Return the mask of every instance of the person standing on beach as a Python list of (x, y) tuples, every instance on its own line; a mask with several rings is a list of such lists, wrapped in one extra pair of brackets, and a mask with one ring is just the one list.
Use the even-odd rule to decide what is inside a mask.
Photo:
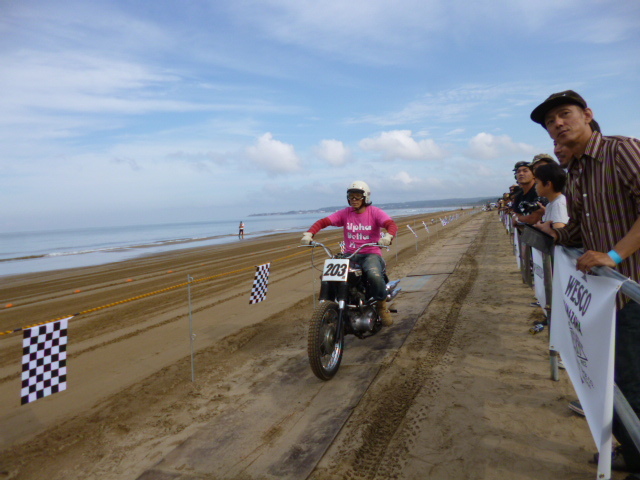
[[(617, 269), (624, 276), (640, 283), (640, 139), (620, 136), (602, 136), (593, 118), (593, 113), (583, 98), (572, 90), (552, 94), (530, 113), (531, 119), (545, 128), (552, 139), (569, 151), (567, 200), (570, 219), (564, 228), (554, 229), (550, 222), (540, 223), (539, 228), (554, 237), (557, 244), (567, 245), (582, 241), (586, 252), (577, 260), (577, 269), (586, 273), (596, 266), (606, 266)], [(617, 301), (614, 380), (637, 415), (640, 415), (640, 305), (619, 293)], [(614, 410), (613, 434), (621, 445), (619, 450), (623, 458), (613, 457), (612, 469), (622, 469), (636, 473), (640, 472), (640, 453)]]
[[(391, 245), (393, 239), (397, 234), (397, 224), (381, 209), (372, 205), (370, 188), (364, 181), (355, 181), (347, 188), (347, 199), (350, 206), (317, 221), (303, 235), (301, 241), (302, 245), (309, 245), (313, 240), (313, 236), (320, 230), (329, 226), (344, 227), (345, 253), (349, 254), (355, 251), (362, 245), (368, 243), (377, 243), (384, 246)], [(372, 298), (376, 303), (376, 308), (384, 327), (394, 324), (387, 306), (386, 301), (387, 292), (384, 277), (385, 263), (379, 247), (368, 246), (361, 250), (359, 254), (352, 257), (355, 262), (361, 265), (370, 285)], [(383, 236), (382, 227), (387, 231)]]
[(239, 225), (239, 230), (238, 237), (241, 239), (245, 238), (244, 237), (244, 231), (245, 227), (243, 222), (241, 221)]

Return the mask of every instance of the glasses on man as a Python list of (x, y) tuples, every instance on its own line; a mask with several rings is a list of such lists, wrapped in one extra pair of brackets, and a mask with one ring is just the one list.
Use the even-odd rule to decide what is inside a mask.
[(347, 197), (349, 201), (359, 201), (364, 199), (364, 196), (360, 195), (348, 195)]

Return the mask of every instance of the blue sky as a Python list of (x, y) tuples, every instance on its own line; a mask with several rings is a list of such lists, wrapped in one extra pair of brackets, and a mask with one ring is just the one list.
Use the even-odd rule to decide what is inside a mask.
[(553, 92), (574, 88), (586, 98), (605, 134), (640, 136), (640, 2), (633, 0), (475, 0), (326, 0), (142, 1), (0, 0), (0, 105), (1, 229), (16, 230), (247, 218), (247, 214), (315, 208), (343, 203), (347, 184), (360, 179), (370, 183), (374, 203), (498, 195), (513, 183), (512, 164), (553, 149), (545, 130), (528, 120), (531, 110)]

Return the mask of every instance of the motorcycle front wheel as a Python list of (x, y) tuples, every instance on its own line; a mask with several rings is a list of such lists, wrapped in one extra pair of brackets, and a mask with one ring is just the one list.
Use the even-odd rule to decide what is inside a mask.
[(338, 330), (339, 306), (334, 302), (325, 301), (318, 304), (315, 309), (309, 325), (308, 340), (308, 356), (313, 373), (320, 379), (326, 381), (331, 379), (337, 372), (340, 365), (343, 353), (344, 341), (344, 334)]

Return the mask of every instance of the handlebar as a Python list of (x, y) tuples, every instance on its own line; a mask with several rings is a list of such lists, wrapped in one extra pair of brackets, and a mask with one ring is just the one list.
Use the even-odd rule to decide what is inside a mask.
[[(325, 245), (319, 242), (312, 241), (309, 245), (301, 245), (298, 247), (309, 247), (313, 248), (318, 247), (322, 247), (330, 258), (334, 258), (334, 255), (330, 249)], [(378, 243), (368, 243), (362, 245), (355, 251), (348, 256), (343, 258), (350, 258), (357, 254), (361, 250), (366, 247), (372, 246), (389, 249), (389, 246), (385, 245), (382, 245)]]

